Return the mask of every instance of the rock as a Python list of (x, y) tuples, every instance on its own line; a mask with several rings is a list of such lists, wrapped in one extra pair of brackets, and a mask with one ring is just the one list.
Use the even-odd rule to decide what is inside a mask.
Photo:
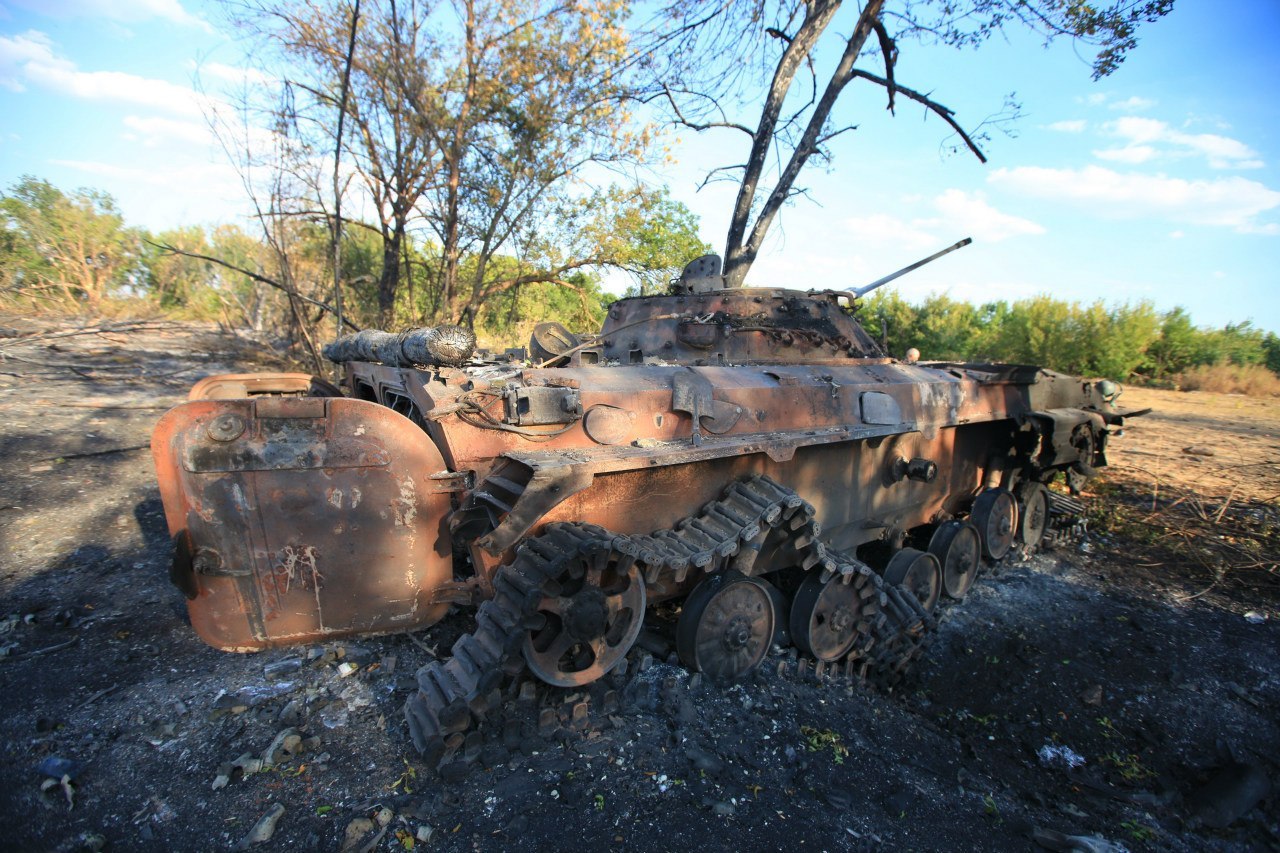
[(1229, 826), (1249, 812), (1268, 795), (1271, 786), (1265, 771), (1257, 765), (1232, 762), (1223, 767), (1203, 786), (1189, 798), (1192, 814), (1210, 827), (1223, 829)]
[(319, 712), (318, 717), (322, 725), (329, 729), (338, 729), (346, 726), (349, 721), (349, 713), (345, 701), (340, 699), (332, 702)]
[(259, 772), (264, 768), (262, 759), (254, 756), (250, 753), (244, 753), (233, 761), (222, 764), (214, 781), (211, 786), (214, 791), (225, 787), (238, 770), (240, 778)]
[(1060, 767), (1064, 769), (1073, 769), (1086, 763), (1083, 757), (1068, 746), (1061, 744), (1046, 743), (1038, 750), (1037, 755), (1042, 765), (1048, 767)]
[(341, 850), (345, 853), (358, 850), (365, 836), (374, 831), (374, 821), (368, 818), (355, 818), (347, 825)]
[(431, 841), (435, 834), (434, 828), (429, 825), (423, 824), (418, 826), (415, 835), (416, 840), (425, 844)]
[(262, 766), (267, 767), (272, 767), (289, 760), (303, 751), (303, 739), (296, 728), (290, 727), (279, 732), (268, 747), (262, 754)]
[(1189, 455), (1211, 457), (1216, 455), (1214, 450), (1210, 448), (1201, 446), (1191, 446), (1182, 448), (1182, 452)]
[(1098, 706), (1102, 704), (1103, 698), (1103, 687), (1099, 684), (1095, 684), (1085, 689), (1080, 695), (1080, 699), (1084, 704), (1092, 706)]
[(731, 801), (725, 800), (715, 802), (712, 806), (712, 812), (717, 815), (723, 817), (730, 817), (734, 815), (736, 811), (736, 807)]
[(270, 679), (275, 679), (287, 674), (301, 669), (303, 662), (302, 658), (298, 657), (291, 657), (267, 664), (264, 668), (264, 675)]
[(297, 726), (303, 721), (305, 705), (301, 699), (292, 699), (283, 707), (278, 717), (278, 721), (289, 726)]
[(1063, 853), (1127, 853), (1126, 848), (1111, 842), (1101, 836), (1070, 836), (1054, 830), (1035, 828), (1032, 833), (1032, 839), (1042, 847)]
[(65, 776), (70, 780), (74, 780), (85, 766), (81, 762), (56, 756), (49, 756), (42, 760), (35, 768), (38, 773), (44, 776), (59, 779)]
[(236, 846), (235, 850), (244, 850), (252, 846), (267, 842), (272, 838), (279, 820), (285, 813), (285, 807), (277, 802), (263, 815), (249, 832)]

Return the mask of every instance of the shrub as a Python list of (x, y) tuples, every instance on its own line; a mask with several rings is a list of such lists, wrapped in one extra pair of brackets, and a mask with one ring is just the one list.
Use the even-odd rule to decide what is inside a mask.
[(1239, 393), (1254, 396), (1280, 396), (1280, 376), (1265, 367), (1256, 364), (1242, 365), (1226, 363), (1193, 367), (1180, 373), (1176, 377), (1177, 386), (1184, 391), (1208, 391), (1226, 393)]

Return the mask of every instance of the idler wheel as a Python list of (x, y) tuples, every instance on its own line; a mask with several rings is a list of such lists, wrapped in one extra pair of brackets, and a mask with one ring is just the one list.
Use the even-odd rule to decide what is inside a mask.
[(707, 575), (686, 598), (677, 626), (677, 650), (681, 661), (686, 667), (704, 673), (713, 683), (730, 683), (746, 676), (758, 667), (767, 653), (775, 632), (776, 616), (772, 597), (765, 583), (732, 570), (727, 570)]
[(1026, 482), (1018, 490), (1019, 539), (1028, 546), (1038, 546), (1044, 537), (1048, 522), (1049, 510), (1049, 500), (1048, 491), (1044, 485), (1038, 482)]
[(633, 560), (610, 550), (602, 550), (596, 553), (585, 553), (570, 562), (561, 574), (544, 585), (543, 596), (536, 609), (542, 625), (527, 634), (522, 652), (532, 672), (546, 683), (563, 687), (580, 686), (594, 681), (607, 673), (623, 659), (641, 630), (646, 603), (646, 592), (639, 570)]
[(1005, 556), (1012, 548), (1016, 529), (1017, 509), (1013, 496), (1008, 490), (1002, 488), (988, 490), (979, 495), (975, 501), (971, 514), (971, 521), (978, 530), (982, 543), (983, 553), (991, 559), (998, 560)]
[(940, 563), (942, 574), (942, 590), (950, 598), (958, 600), (963, 598), (975, 579), (981, 560), (981, 543), (978, 531), (973, 525), (962, 521), (949, 521), (939, 526), (934, 533), (927, 549)]
[(862, 598), (858, 589), (837, 575), (823, 583), (819, 573), (808, 573), (796, 593), (789, 616), (791, 638), (800, 649), (820, 661), (835, 661), (845, 655), (853, 646), (860, 634)]
[(942, 575), (938, 559), (931, 553), (909, 548), (904, 548), (896, 553), (890, 560), (883, 574), (886, 583), (892, 585), (900, 584), (912, 593), (926, 611), (932, 611), (939, 599), (942, 583)]

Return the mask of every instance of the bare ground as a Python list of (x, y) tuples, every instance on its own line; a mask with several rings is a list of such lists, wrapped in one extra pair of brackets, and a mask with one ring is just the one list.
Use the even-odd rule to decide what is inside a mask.
[[(658, 635), (632, 654), (626, 671), (576, 696), (539, 687), (495, 717), (476, 770), (462, 780), (435, 780), (414, 762), (400, 710), (417, 668), (469, 627), (461, 614), (424, 633), (243, 656), (205, 648), (184, 621), (182, 597), (166, 583), (169, 547), (146, 444), (153, 421), (201, 375), (272, 364), (269, 347), (194, 325), (123, 326), (115, 333), (72, 334), (74, 325), (9, 317), (0, 323), (21, 333), (64, 336), (0, 340), (0, 686), (5, 702), (0, 731), (0, 847), (11, 849), (213, 850), (234, 847), (276, 805), (284, 808), (264, 849), (340, 849), (349, 831), (367, 829), (353, 849), (632, 849), (1017, 850), (1064, 844), (1051, 833), (1095, 837), (1134, 850), (1247, 850), (1280, 848), (1280, 673), (1277, 669), (1277, 495), (1280, 491), (1280, 402), (1128, 389), (1123, 403), (1158, 408), (1112, 447), (1113, 466), (1092, 501), (1089, 542), (996, 566), (944, 619), (929, 654), (906, 685), (889, 694), (865, 685), (833, 687), (778, 673), (778, 658), (745, 685), (714, 689), (668, 663)], [(270, 767), (247, 773), (280, 733), (292, 727), (301, 738)], [(1083, 759), (1077, 767), (1038, 755), (1046, 748)], [(572, 724), (571, 706), (585, 700), (585, 724)]]

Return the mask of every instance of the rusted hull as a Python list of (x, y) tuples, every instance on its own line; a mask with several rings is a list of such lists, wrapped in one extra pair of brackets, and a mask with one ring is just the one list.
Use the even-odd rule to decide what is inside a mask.
[(243, 651), (344, 636), (409, 630), (433, 624), (449, 607), (432, 596), (452, 579), (451, 548), (442, 524), (450, 499), (429, 476), (445, 469), (438, 449), (416, 425), (382, 406), (357, 400), (313, 397), (189, 402), (168, 412), (158, 424), (151, 441), (169, 528), (177, 546), (173, 578), (187, 596), (193, 627), (206, 642), (221, 649)]

